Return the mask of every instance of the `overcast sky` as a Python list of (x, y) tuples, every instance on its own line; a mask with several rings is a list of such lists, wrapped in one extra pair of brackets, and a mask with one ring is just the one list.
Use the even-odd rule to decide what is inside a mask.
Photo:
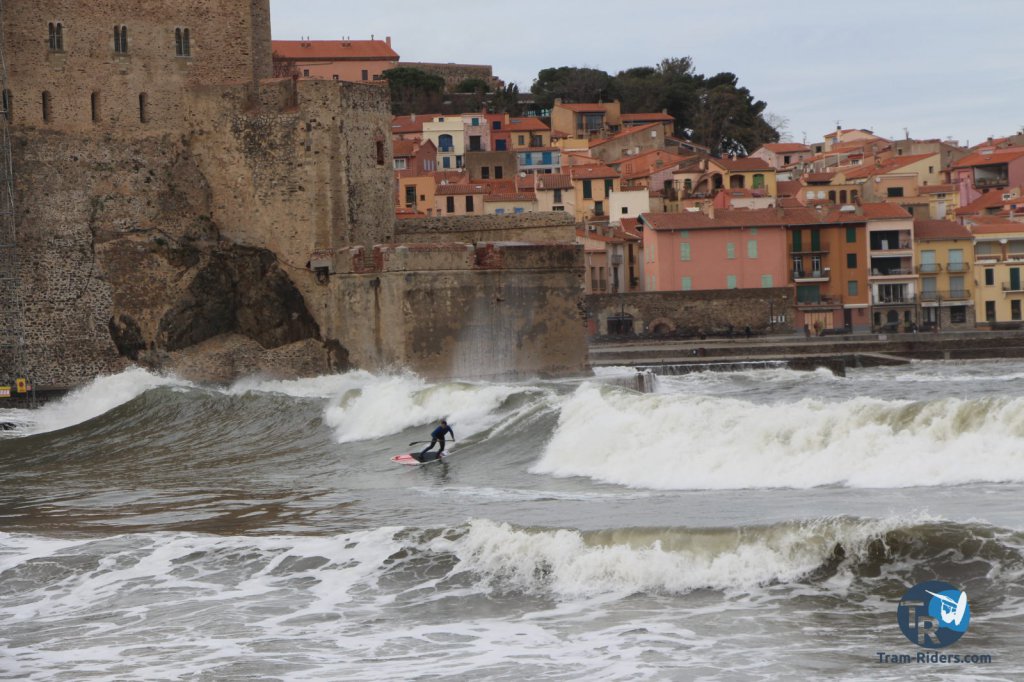
[(650, 0), (646, 2), (551, 0), (451, 0), (435, 3), (407, 0), (271, 0), (274, 39), (362, 39), (392, 37), (392, 46), (404, 61), (450, 62), (492, 65), (496, 76), (527, 91), (540, 69), (561, 66), (587, 66), (614, 73), (635, 66), (653, 66), (666, 57), (691, 56), (697, 72), (709, 75), (728, 70), (774, 113), (788, 119), (788, 140), (816, 142), (839, 123), (843, 128), (867, 128), (884, 137), (903, 137), (905, 128), (916, 138), (950, 137), (974, 145), (990, 135), (1003, 136), (1024, 129), (1024, 42), (1021, 31), (1024, 2), (1017, 0), (864, 0), (843, 3), (829, 0)]

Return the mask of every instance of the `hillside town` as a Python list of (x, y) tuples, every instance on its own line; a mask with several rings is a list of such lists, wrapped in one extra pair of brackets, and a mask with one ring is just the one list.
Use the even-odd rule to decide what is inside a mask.
[[(572, 214), (585, 256), (587, 294), (789, 287), (795, 304), (795, 326), (811, 335), (854, 332), (1017, 328), (1022, 320), (1024, 242), (1021, 191), (1024, 180), (1024, 133), (989, 139), (970, 147), (939, 139), (888, 139), (865, 129), (836, 127), (819, 141), (767, 143), (744, 157), (720, 157), (676, 134), (675, 119), (666, 112), (623, 112), (619, 102), (556, 102), (551, 109), (520, 117), (481, 109), (458, 114), (414, 114), (393, 117), (392, 130), (396, 218), (503, 214), (556, 211)], [(388, 41), (344, 41), (345, 60), (321, 59), (332, 51), (322, 41), (300, 44), (275, 41), (275, 54), (287, 53), (302, 64), (302, 77), (379, 81), (384, 71), (400, 63)], [(303, 51), (318, 58), (302, 62)]]

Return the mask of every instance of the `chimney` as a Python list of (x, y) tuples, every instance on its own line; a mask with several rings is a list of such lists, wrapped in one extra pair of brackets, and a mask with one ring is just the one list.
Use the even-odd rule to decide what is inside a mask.
[(713, 220), (715, 219), (715, 207), (713, 201), (708, 204), (708, 217)]
[(416, 113), (411, 113), (410, 116), (411, 123), (416, 121)]
[(555, 106), (563, 104), (562, 103), (562, 99), (560, 98), (555, 98), (553, 103)]
[(386, 44), (389, 48), (391, 45), (391, 38), (390, 36), (386, 36), (385, 40), (386, 42)]

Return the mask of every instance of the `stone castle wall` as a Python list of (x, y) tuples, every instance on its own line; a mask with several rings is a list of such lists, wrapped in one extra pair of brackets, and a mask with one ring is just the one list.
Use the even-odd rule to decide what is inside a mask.
[(643, 334), (688, 337), (726, 333), (731, 327), (735, 333), (742, 333), (748, 325), (754, 333), (792, 331), (795, 318), (791, 291), (785, 288), (766, 288), (705, 291), (655, 292), (587, 295), (585, 304), (589, 323), (588, 332), (595, 337), (609, 334), (608, 319), (625, 314), (633, 318), (633, 335)]
[(470, 79), (481, 79), (488, 83), (491, 89), (503, 86), (502, 80), (494, 77), (492, 66), (488, 65), (472, 65), (464, 64), (408, 62), (402, 61), (399, 66), (417, 69), (444, 78), (446, 91), (452, 92), (464, 81)]
[(540, 213), (534, 212), (524, 214), (416, 218), (397, 221), (395, 225), (396, 241), (416, 243), (446, 241), (456, 241), (468, 243), (506, 241), (572, 243), (575, 237), (575, 221), (572, 215), (561, 212)]
[[(13, 160), (29, 374), (37, 386), (73, 386), (133, 362), (199, 379), (225, 381), (242, 372), (313, 374), (355, 366), (372, 370), (401, 365), (429, 374), (572, 373), (582, 370), (586, 351), (580, 312), (582, 271), (569, 217), (540, 215), (410, 224), (395, 236), (388, 91), (372, 84), (258, 79), (270, 73), (269, 4), (264, 0), (218, 0), (133, 4), (130, 13), (111, 0), (90, 3), (21, 1), (6, 4), (5, 47), (11, 63)], [(191, 28), (191, 58), (174, 59), (173, 27)], [(49, 21), (64, 24), (64, 51), (51, 54), (44, 38)], [(129, 54), (113, 54), (113, 25), (129, 26)], [(20, 107), (45, 89), (49, 94), (48, 121), (39, 106)], [(140, 120), (138, 92), (146, 92), (148, 118)], [(482, 244), (497, 241), (542, 241), (562, 244)], [(326, 273), (317, 254), (332, 254)], [(397, 246), (397, 241), (448, 243)], [(220, 26), (215, 43), (207, 30)]]
[[(182, 130), (185, 111), (182, 90), (195, 85), (254, 80), (271, 76), (269, 5), (265, 0), (177, 0), (173, 2), (133, 2), (129, 8), (116, 0), (94, 0), (87, 3), (70, 0), (16, 0), (4, 4), (4, 37), (14, 124), (69, 131), (107, 130), (118, 137)], [(190, 29), (189, 57), (176, 56), (175, 29)], [(62, 25), (63, 50), (52, 51), (48, 41), (48, 24), (58, 22)], [(127, 53), (115, 53), (113, 26), (127, 26)], [(43, 93), (47, 93), (49, 120), (44, 120)], [(140, 95), (145, 95), (145, 121), (141, 120)]]
[(419, 244), (376, 248), (373, 254), (373, 270), (365, 271), (366, 259), (359, 248), (335, 253), (329, 285), (339, 303), (335, 318), (325, 326), (351, 353), (353, 365), (367, 367), (408, 367), (428, 377), (459, 376), (463, 377), (575, 375), (585, 371), (586, 345), (582, 315), (582, 251), (574, 244)]

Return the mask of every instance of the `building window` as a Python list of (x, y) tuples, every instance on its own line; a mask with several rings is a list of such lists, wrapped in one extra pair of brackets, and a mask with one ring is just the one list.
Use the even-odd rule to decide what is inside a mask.
[(687, 261), (691, 260), (691, 246), (689, 242), (685, 241), (680, 243), (680, 261)]
[(100, 113), (99, 109), (100, 105), (100, 96), (98, 92), (93, 92), (91, 95), (91, 120), (95, 123), (100, 121)]
[(994, 268), (986, 268), (984, 272), (984, 282), (986, 286), (994, 286)]
[(613, 180), (609, 179), (605, 179), (605, 196), (609, 198), (613, 188)]
[(603, 201), (594, 201), (594, 216), (604, 216)]
[(991, 322), (996, 321), (996, 316), (995, 301), (985, 301), (985, 313), (986, 321)]
[(690, 291), (692, 288), (692, 278), (689, 276), (683, 276), (681, 279), (681, 291)]
[(494, 179), (503, 179), (503, 166), (494, 166)]
[(520, 207), (516, 207), (513, 209), (515, 214), (520, 214), (524, 212), (524, 208)]
[(747, 257), (751, 259), (758, 259), (758, 244), (756, 240), (752, 239), (747, 242)]
[(366, 81), (369, 79), (368, 70), (364, 69), (362, 70), (361, 71), (361, 79), (362, 81)]
[(846, 259), (846, 264), (848, 269), (853, 269), (857, 268), (857, 253), (850, 253), (852, 254), (847, 254)]
[[(187, 28), (175, 28), (175, 52), (177, 57), (190, 57), (190, 30)], [(308, 76), (308, 69), (305, 74)]]
[(385, 154), (384, 143), (382, 140), (378, 140), (375, 142), (376, 154), (376, 160), (378, 165), (384, 165), (385, 161)]
[(63, 31), (63, 24), (60, 22), (52, 22), (48, 24), (48, 40), (49, 50), (52, 52), (64, 52)]
[(850, 280), (848, 283), (847, 292), (849, 296), (858, 296), (859, 290), (858, 281), (854, 280)]
[(891, 198), (902, 197), (904, 196), (903, 187), (887, 187), (887, 197)]
[(474, 197), (471, 195), (467, 195), (465, 198), (465, 207), (467, 212), (474, 212)]
[(621, 214), (624, 215), (628, 215), (629, 210), (628, 207), (624, 206), (621, 209)]
[(462, 168), (463, 166), (463, 157), (460, 155), (456, 155), (455, 160), (456, 169), (457, 168)]
[(451, 196), (446, 197), (446, 209), (447, 213), (455, 213), (455, 198)]
[(735, 259), (735, 244), (732, 242), (726, 242), (726, 255), (727, 259)]
[(42, 96), (42, 111), (43, 121), (47, 123), (51, 121), (51, 97), (49, 91), (43, 91)]
[(562, 189), (555, 189), (553, 192), (553, 202), (558, 204), (562, 203)]
[(504, 215), (506, 209), (502, 208), (496, 208), (495, 210), (495, 214), (498, 215)]
[(761, 276), (761, 284), (762, 288), (773, 288), (773, 276), (770, 274), (765, 274)]
[(954, 306), (949, 309), (950, 313), (950, 323), (962, 324), (967, 322), (967, 310), (966, 306)]
[(754, 174), (753, 177), (752, 189), (761, 189), (765, 187), (765, 176), (762, 174)]
[(114, 52), (120, 54), (126, 54), (128, 50), (127, 45), (127, 27), (123, 25), (118, 26), (114, 26)]
[(393, 162), (395, 170), (405, 170), (408, 168), (407, 159), (403, 158), (394, 158)]
[(583, 180), (583, 199), (592, 199), (592, 185), (590, 180)]
[(525, 135), (519, 135), (517, 136), (518, 140), (518, 144), (521, 146), (525, 146)]
[(482, 166), (480, 169), (481, 179), (490, 179), (490, 168), (487, 166)]
[(727, 275), (726, 280), (726, 289), (733, 289), (737, 288), (737, 280), (735, 275)]
[(303, 77), (307, 77), (307, 79), (310, 75), (310, 73), (309, 69), (303, 69)]
[(141, 93), (139, 96), (139, 117), (141, 123), (148, 123), (148, 110), (147, 112), (148, 97), (146, 93)]
[(451, 157), (447, 156), (443, 157), (442, 158), (442, 168), (446, 169), (450, 169), (451, 167)]

